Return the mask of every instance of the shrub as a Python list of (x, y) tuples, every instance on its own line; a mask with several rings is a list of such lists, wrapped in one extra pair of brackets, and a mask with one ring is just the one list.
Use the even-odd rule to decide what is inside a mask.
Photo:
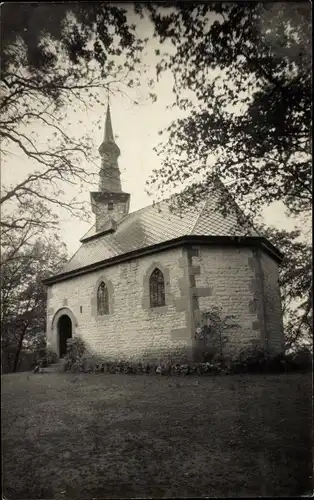
[(57, 362), (58, 361), (58, 357), (56, 353), (49, 348), (47, 348), (44, 355), (45, 360), (46, 364), (46, 366), (50, 366), (49, 365)]
[(313, 363), (313, 353), (308, 347), (304, 346), (305, 347), (301, 347), (291, 355), (291, 363), (294, 365), (295, 369), (302, 369), (300, 370), (306, 369), (304, 370), (312, 369)]
[(70, 370), (74, 372), (77, 371), (85, 371), (87, 358), (87, 350), (84, 341), (79, 337), (75, 337), (67, 340), (67, 351), (65, 356), (62, 362), (62, 370), (65, 371)]
[(243, 373), (247, 372), (252, 373), (256, 373), (265, 372), (271, 365), (271, 357), (268, 352), (264, 350), (258, 346), (253, 345), (240, 351), (235, 355), (233, 357), (230, 363), (230, 368), (232, 372), (237, 373)]
[(69, 343), (68, 351), (62, 362), (61, 369), (65, 371), (92, 373), (107, 373), (116, 374), (120, 373), (131, 374), (146, 374), (151, 373), (158, 376), (172, 375), (173, 376), (189, 376), (193, 375), (206, 376), (226, 375), (230, 373), (280, 373), (293, 370), (299, 370), (312, 366), (312, 358), (310, 350), (304, 350), (288, 355), (283, 354), (271, 355), (266, 351), (256, 346), (252, 346), (241, 351), (232, 357), (230, 356), (223, 356), (217, 353), (211, 357), (211, 361), (196, 363), (172, 363), (168, 361), (160, 362), (156, 364), (140, 361), (136, 362), (123, 360), (111, 361), (106, 361), (99, 357), (92, 356), (87, 352), (84, 342), (78, 338), (74, 338)]
[(231, 371), (234, 373), (277, 373), (288, 372), (294, 370), (308, 369), (312, 367), (312, 353), (307, 349), (303, 349), (295, 353), (289, 355), (282, 353), (276, 354), (272, 354), (259, 347), (253, 346), (239, 352), (238, 354), (233, 357), (229, 366)]
[(212, 350), (207, 349), (203, 354), (202, 356), (203, 358), (203, 362), (211, 362), (213, 358), (217, 351), (215, 349), (214, 351)]
[(232, 333), (233, 329), (240, 327), (235, 321), (235, 317), (232, 315), (225, 315), (223, 309), (219, 306), (213, 306), (210, 310), (202, 312), (200, 323), (196, 329), (195, 337), (200, 343), (199, 345), (203, 344), (203, 362), (211, 362), (213, 357), (218, 353), (222, 356), (224, 349), (228, 342), (229, 336), (225, 334)]
[(78, 357), (83, 356), (86, 352), (87, 351), (85, 343), (81, 338), (77, 336), (78, 337), (71, 338), (67, 340), (67, 348), (66, 357), (69, 359), (76, 359), (76, 357)]
[(64, 358), (62, 359), (61, 360), (58, 368), (60, 372), (68, 371), (70, 368), (70, 364), (68, 359)]

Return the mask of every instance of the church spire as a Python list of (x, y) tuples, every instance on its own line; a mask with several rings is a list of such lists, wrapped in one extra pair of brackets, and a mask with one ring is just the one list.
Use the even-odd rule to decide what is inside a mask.
[(107, 142), (114, 142), (114, 138), (112, 126), (110, 109), (109, 98), (108, 100), (107, 111), (106, 115), (105, 128), (104, 141)]
[(101, 158), (110, 156), (117, 161), (117, 159), (120, 154), (120, 150), (116, 143), (115, 143), (112, 124), (110, 107), (108, 99), (108, 102), (105, 123), (105, 128), (104, 139), (102, 143), (99, 148), (99, 151)]
[(101, 157), (101, 166), (99, 174), (99, 192), (91, 192), (91, 198), (92, 210), (95, 214), (96, 218), (96, 232), (114, 231), (121, 218), (129, 212), (129, 206), (130, 194), (123, 192), (120, 179), (120, 171), (118, 163), (118, 158), (120, 154), (120, 150), (115, 142), (114, 137), (112, 124), (110, 106), (108, 97), (108, 102), (105, 123), (104, 139), (99, 148), (99, 152)]
[(122, 189), (120, 179), (120, 172), (118, 164), (118, 158), (120, 155), (120, 150), (114, 140), (110, 109), (109, 100), (106, 114), (104, 139), (99, 148), (99, 152), (102, 159), (101, 163), (99, 187), (100, 191), (122, 192)]

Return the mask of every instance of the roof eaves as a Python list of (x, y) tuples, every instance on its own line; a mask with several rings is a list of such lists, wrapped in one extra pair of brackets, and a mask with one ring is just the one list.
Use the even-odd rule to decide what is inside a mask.
[(43, 283), (47, 285), (52, 284), (56, 282), (65, 280), (78, 275), (84, 274), (87, 272), (91, 272), (100, 268), (105, 267), (129, 260), (136, 257), (177, 246), (182, 242), (183, 243), (186, 237), (184, 236), (175, 239), (169, 240), (146, 247), (139, 249), (133, 250), (129, 252), (122, 254), (85, 266), (50, 277), (43, 280)]
[(105, 235), (114, 233), (116, 230), (115, 228), (111, 227), (111, 228), (101, 231), (98, 232), (87, 237), (82, 238), (81, 237), (80, 242), (84, 243)]
[(189, 235), (176, 238), (142, 248), (138, 249), (91, 264), (57, 275), (44, 279), (43, 283), (48, 285), (74, 277), (103, 268), (133, 259), (142, 256), (182, 245), (191, 244), (198, 244), (233, 245), (240, 244), (244, 246), (252, 246), (261, 245), (271, 255), (278, 261), (281, 262), (283, 256), (269, 241), (262, 237), (258, 236), (210, 236)]
[(95, 226), (95, 224), (93, 224), (80, 239), (79, 241), (81, 242), (86, 238), (86, 234), (87, 236), (88, 234)]

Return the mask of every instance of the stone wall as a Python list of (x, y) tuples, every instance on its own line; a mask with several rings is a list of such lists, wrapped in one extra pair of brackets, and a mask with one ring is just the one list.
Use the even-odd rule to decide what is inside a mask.
[[(91, 192), (91, 202), (92, 210), (95, 215), (96, 223), (96, 232), (103, 230), (109, 229), (108, 223), (112, 218), (115, 222), (119, 222), (128, 212), (129, 208), (129, 193), (103, 192)], [(111, 208), (109, 211), (108, 203), (111, 203)]]
[[(58, 352), (57, 326), (58, 318), (69, 310), (73, 316), (75, 335), (80, 335), (85, 341), (92, 352), (103, 355), (108, 359), (141, 359), (146, 358), (159, 360), (169, 357), (180, 359), (190, 357), (191, 345), (191, 331), (187, 323), (188, 298), (185, 292), (185, 285), (187, 277), (184, 262), (184, 253), (182, 249), (173, 249), (112, 266), (106, 269), (97, 271), (63, 281), (49, 286), (48, 299), (47, 337), (53, 349)], [(149, 274), (156, 267), (160, 267), (166, 279), (166, 306), (158, 308), (150, 309), (148, 300), (149, 294), (148, 282)], [(98, 285), (102, 279), (109, 285), (110, 306), (109, 315), (97, 316), (96, 294)]]
[[(95, 214), (96, 228), (96, 232), (100, 231), (107, 228), (108, 221), (109, 221), (111, 217), (114, 221), (118, 222), (126, 215), (127, 211), (125, 202), (117, 202), (114, 197), (113, 194), (111, 199), (108, 195), (108, 200), (101, 202), (101, 201), (93, 204), (93, 211)], [(108, 211), (108, 203), (112, 200), (113, 204), (113, 209)]]
[(282, 312), (281, 300), (279, 282), (279, 275), (278, 264), (269, 256), (264, 252), (261, 253), (261, 264), (264, 280), (264, 296), (265, 318), (268, 349), (275, 353), (284, 351), (284, 336)]
[[(173, 360), (198, 360), (204, 347), (195, 336), (196, 329), (201, 323), (203, 313), (215, 306), (221, 307), (225, 315), (233, 315), (238, 328), (226, 333), (229, 337), (223, 353), (232, 353), (254, 344), (277, 352), (283, 349), (283, 335), (281, 305), (278, 281), (278, 265), (271, 257), (256, 249), (229, 247), (199, 247), (171, 249), (136, 259), (54, 284), (48, 287), (48, 340), (53, 348), (58, 353), (57, 323), (62, 314), (67, 314), (71, 317), (74, 335), (80, 335), (86, 342), (90, 350), (109, 359), (160, 360), (169, 358)], [(149, 301), (149, 277), (156, 266), (164, 273), (166, 306), (151, 309)], [(109, 294), (109, 315), (97, 316), (97, 290), (102, 279), (106, 283)]]
[(215, 306), (221, 307), (225, 315), (234, 315), (238, 327), (228, 334), (229, 338), (223, 352), (231, 354), (254, 343), (261, 345), (263, 325), (260, 311), (262, 303), (262, 289), (255, 263), (255, 256), (250, 248), (223, 247), (219, 248), (202, 246), (190, 250), (191, 262), (195, 271), (194, 280), (195, 286), (193, 294), (194, 298), (193, 315), (196, 328), (201, 322), (202, 314)]

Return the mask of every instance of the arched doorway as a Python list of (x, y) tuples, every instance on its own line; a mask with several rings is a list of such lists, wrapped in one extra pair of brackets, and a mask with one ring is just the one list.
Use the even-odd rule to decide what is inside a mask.
[(59, 353), (59, 357), (62, 358), (66, 354), (67, 348), (67, 339), (72, 338), (72, 322), (69, 316), (65, 314), (59, 318), (58, 323), (58, 337)]

